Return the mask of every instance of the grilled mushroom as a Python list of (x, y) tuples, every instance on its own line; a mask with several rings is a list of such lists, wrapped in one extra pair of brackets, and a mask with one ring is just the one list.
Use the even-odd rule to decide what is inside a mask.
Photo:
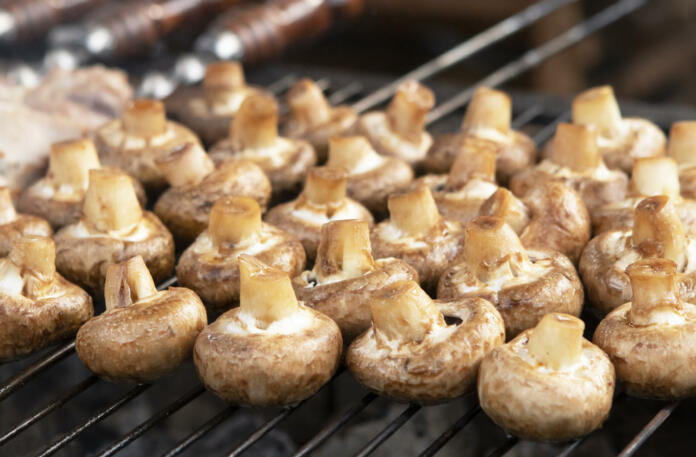
[(55, 236), (57, 250), (56, 257), (57, 269), (68, 279), (84, 287), (94, 295), (100, 295), (103, 290), (107, 269), (110, 264), (117, 263), (138, 255), (143, 257), (155, 281), (160, 282), (170, 274), (174, 263), (174, 244), (172, 236), (155, 214), (142, 210), (138, 202), (130, 177), (121, 172), (111, 169), (94, 169), (89, 171), (89, 184), (84, 198), (82, 216), (79, 222), (63, 227)]
[(671, 126), (668, 146), (667, 151), (668, 155), (678, 161), (681, 193), (684, 197), (696, 199), (696, 121), (683, 121), (676, 122)]
[(8, 257), (0, 258), (0, 313), (2, 320), (0, 327), (0, 360), (6, 361), (25, 355), (40, 349), (54, 341), (73, 335), (83, 323), (93, 315), (92, 299), (87, 293), (75, 285), (65, 280), (55, 269), (55, 244), (50, 238), (35, 236), (26, 236), (15, 239)]
[(508, 343), (492, 350), (483, 360), (479, 369), (478, 390), (480, 405), (487, 415), (508, 432), (526, 439), (560, 441), (580, 437), (600, 427), (610, 412), (615, 384), (614, 368), (606, 354), (595, 345), (583, 338), (584, 323), (576, 317), (559, 313), (546, 314), (535, 328), (527, 330)]
[(349, 342), (369, 327), (371, 318), (369, 306), (374, 296), (386, 287), (396, 282), (409, 280), (418, 281), (417, 272), (403, 260), (392, 258), (373, 260), (369, 236), (369, 228), (366, 221), (346, 220), (329, 222), (322, 226), (317, 260), (312, 270), (305, 271), (300, 275), (293, 279), (293, 285), (298, 299), (333, 319), (342, 331), (344, 342)]
[(106, 279), (105, 294), (106, 311), (90, 320), (80, 328), (76, 338), (76, 348), (78, 356), (87, 367), (102, 378), (113, 381), (149, 382), (172, 371), (190, 356), (196, 338), (207, 323), (206, 311), (198, 296), (188, 288), (172, 287), (165, 291), (158, 291), (142, 257), (136, 256), (121, 263), (109, 265)]
[(572, 263), (567, 257), (553, 251), (525, 249), (512, 228), (498, 217), (480, 216), (466, 225), (462, 253), (452, 266), (443, 273), (438, 285), (437, 296), (444, 299), (464, 297), (481, 297), (493, 303), (504, 318), (507, 338), (514, 337), (522, 331), (535, 326), (546, 313), (561, 312), (578, 316), (582, 309), (584, 296), (582, 284)]
[(0, 187), (0, 257), (6, 256), (10, 252), (13, 241), (23, 236), (34, 235), (48, 237), (52, 236), (53, 232), (49, 223), (42, 218), (25, 214), (17, 213), (14, 207), (10, 190), (8, 187)]
[(510, 98), (506, 93), (485, 87), (479, 87), (474, 94), (466, 113), (459, 133), (444, 135), (437, 139), (428, 153), (425, 163), (426, 170), (433, 173), (446, 173), (455, 160), (459, 150), (463, 147), (486, 148), (496, 148), (496, 173), (498, 182), (507, 183), (512, 176), (535, 162), (536, 156), (536, 145), (526, 134), (511, 129), (512, 106)]
[(295, 296), (287, 273), (268, 266), (252, 256), (240, 255), (239, 260), (241, 289), (240, 306), (225, 313), (201, 332), (194, 347), (194, 359), (199, 375), (208, 389), (225, 400), (236, 404), (258, 406), (277, 406), (294, 404), (312, 395), (331, 378), (338, 366), (342, 349), (341, 332), (333, 321), (319, 312), (303, 305)]
[[(481, 360), (494, 348), (504, 343), (505, 337), (503, 321), (500, 315), (490, 303), (483, 299), (433, 300), (413, 281), (401, 281), (386, 287), (374, 297), (371, 305), (372, 317), (372, 327), (352, 343), (346, 353), (346, 365), (359, 382), (371, 390), (401, 401), (424, 404), (438, 403), (460, 396), (473, 388)], [(452, 318), (457, 322), (447, 326), (445, 316)]]
[(290, 234), (272, 225), (262, 222), (259, 204), (251, 198), (226, 196), (216, 201), (211, 210), (208, 229), (201, 233), (193, 244), (183, 252), (176, 267), (176, 274), (180, 284), (193, 290), (200, 296), (211, 313), (219, 313), (238, 305), (240, 292), (239, 277), (240, 273), (236, 259), (242, 254), (252, 255), (264, 262), (294, 277), (304, 269), (306, 257), (305, 252), (299, 240)]
[(222, 163), (216, 168), (213, 162), (198, 144), (187, 143), (156, 162), (172, 187), (162, 194), (155, 205), (154, 211), (171, 231), (177, 243), (182, 246), (187, 246), (207, 227), (210, 210), (215, 201), (224, 196), (245, 196), (255, 199), (264, 211), (270, 199), (271, 191), (270, 182), (259, 166), (250, 161), (241, 159), (233, 159)]
[(273, 193), (280, 194), (298, 190), (308, 169), (316, 164), (316, 154), (311, 145), (303, 140), (285, 138), (278, 135), (278, 106), (275, 100), (265, 95), (252, 95), (245, 99), (230, 125), (229, 136), (215, 144), (210, 151), (210, 155), (216, 164), (234, 158), (251, 160), (262, 168), (271, 181)]

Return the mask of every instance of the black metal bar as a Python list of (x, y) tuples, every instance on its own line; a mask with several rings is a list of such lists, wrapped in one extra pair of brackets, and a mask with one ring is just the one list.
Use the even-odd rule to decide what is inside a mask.
[(229, 457), (235, 457), (239, 456), (273, 429), (275, 426), (286, 418), (298, 408), (298, 407), (305, 402), (301, 402), (301, 403), (293, 407), (285, 409), (258, 429), (244, 441), (238, 445), (229, 453)]
[(167, 279), (157, 286), (157, 289), (161, 291), (167, 289), (167, 288), (176, 284), (178, 280), (176, 276), (173, 276)]
[(661, 409), (630, 442), (618, 455), (618, 457), (628, 457), (633, 455), (640, 447), (667, 419), (679, 405), (681, 401), (674, 401)]
[(231, 407), (231, 406), (224, 409), (181, 441), (173, 448), (161, 456), (164, 457), (173, 457), (179, 454), (185, 450), (195, 442), (211, 431), (216, 427), (228, 419), (237, 409), (236, 407)]
[(363, 89), (362, 83), (355, 81), (336, 91), (329, 96), (328, 99), (329, 104), (333, 105), (337, 105), (342, 103), (354, 96), (360, 93)]
[(571, 114), (569, 110), (568, 112), (564, 113), (545, 126), (536, 133), (532, 139), (538, 145), (542, 144), (552, 137), (555, 132), (557, 128), (559, 123), (566, 122), (570, 120)]
[(455, 422), (442, 434), (425, 449), (418, 457), (430, 457), (434, 455), (471, 421), (475, 418), (477, 414), (481, 412), (481, 407), (477, 404), (469, 410)]
[(509, 450), (519, 442), (519, 438), (513, 436), (509, 436), (504, 443), (490, 453), (489, 453), (487, 457), (501, 457), (506, 454)]
[(557, 457), (565, 457), (569, 456), (572, 452), (574, 452), (577, 447), (584, 442), (587, 437), (587, 436), (580, 438), (573, 441), (569, 444), (558, 454), (557, 453)]
[(542, 105), (534, 105), (524, 111), (518, 116), (512, 120), (511, 125), (511, 129), (518, 129), (522, 127), (530, 122), (543, 113), (544, 110)]
[(299, 78), (293, 74), (289, 74), (274, 82), (266, 86), (266, 90), (274, 95), (278, 95), (287, 90), (298, 81)]
[(393, 434), (407, 422), (415, 413), (421, 409), (420, 405), (411, 404), (398, 416), (381, 431), (354, 456), (359, 457), (365, 457), (369, 455), (378, 447), (382, 444)]

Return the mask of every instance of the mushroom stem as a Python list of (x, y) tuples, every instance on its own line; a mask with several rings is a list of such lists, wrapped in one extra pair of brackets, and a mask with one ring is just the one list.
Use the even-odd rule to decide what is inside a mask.
[(407, 81), (399, 86), (395, 94), (386, 110), (386, 115), (391, 129), (399, 136), (410, 142), (419, 142), (425, 126), (425, 118), (428, 112), (434, 105), (434, 96), (431, 90), (415, 81)]
[(322, 91), (315, 82), (309, 79), (303, 79), (296, 83), (289, 92), (287, 97), (287, 101), (290, 108), (292, 117), (300, 123), (309, 127), (315, 127), (327, 123), (331, 116), (331, 108)]
[(480, 281), (487, 282), (503, 277), (509, 277), (513, 275), (513, 268), (517, 268), (528, 261), (527, 254), (519, 238), (512, 228), (499, 218), (486, 216), (479, 216), (465, 226), (465, 232), (463, 250), (463, 254), (465, 261)]
[(226, 196), (218, 199), (212, 207), (209, 219), (209, 233), (213, 241), (214, 245), (220, 249), (234, 246), (244, 240), (251, 238), (260, 231), (262, 225), (260, 208), (258, 203), (253, 199), (248, 197)]
[(513, 229), (519, 235), (528, 224), (530, 220), (529, 211), (526, 205), (512, 194), (508, 189), (500, 188), (484, 202), (479, 211), (479, 215), (484, 216), (493, 216), (501, 219)]
[(671, 200), (666, 196), (654, 196), (642, 200), (635, 209), (633, 233), (633, 243), (645, 256), (662, 257), (676, 262), (677, 268), (681, 269), (685, 263), (687, 240), (680, 218)]
[(599, 86), (601, 87), (592, 88), (581, 93), (575, 97), (572, 103), (572, 120), (574, 124), (591, 125), (597, 128), (599, 135), (606, 137), (615, 137), (621, 134), (622, 118), (620, 109), (611, 86)]
[(346, 171), (342, 168), (326, 166), (324, 167), (315, 167), (309, 170), (303, 192), (304, 197), (310, 202), (318, 205), (337, 204), (344, 201), (346, 197), (347, 175)]
[(582, 353), (582, 342), (585, 325), (583, 321), (575, 316), (559, 313), (551, 313), (545, 315), (537, 325), (530, 333), (527, 345), (527, 350), (541, 364), (554, 370), (558, 370), (566, 366), (572, 365), (578, 361)]
[(417, 188), (409, 192), (391, 195), (388, 199), (388, 206), (391, 222), (401, 231), (410, 236), (417, 237), (425, 235), (436, 225), (440, 222), (442, 218), (439, 213), (436, 204), (428, 187), (420, 184)]
[(553, 141), (553, 145), (550, 158), (552, 162), (579, 172), (587, 171), (597, 168), (602, 162), (601, 156), (597, 143), (597, 134), (595, 129), (589, 126), (564, 123), (560, 123), (557, 128)]
[(497, 146), (491, 142), (479, 142), (472, 144), (466, 141), (462, 144), (448, 175), (447, 182), (447, 187), (451, 189), (460, 188), (472, 179), (479, 179), (495, 183), (496, 161)]
[(83, 220), (90, 226), (103, 233), (114, 231), (120, 231), (133, 226), (142, 219), (142, 211), (130, 178), (125, 174), (117, 170), (101, 169), (94, 169), (89, 171), (89, 183), (83, 204)]
[(13, 221), (17, 218), (17, 214), (12, 201), (11, 193), (8, 187), (0, 187), (0, 225), (9, 223)]
[(272, 146), (276, 141), (278, 137), (278, 131), (277, 127), (278, 119), (278, 104), (270, 97), (265, 95), (257, 94), (246, 98), (240, 107), (230, 125), (230, 138), (239, 145), (242, 149), (258, 149)]
[(52, 281), (56, 273), (55, 260), (55, 243), (51, 238), (38, 236), (23, 236), (13, 241), (9, 257), (12, 263), (27, 270), (44, 282)]
[(673, 123), (670, 130), (668, 149), (667, 152), (669, 156), (673, 158), (681, 165), (692, 164), (696, 164), (696, 121), (682, 121)]
[(158, 292), (151, 275), (142, 257), (136, 256), (117, 264), (113, 264), (109, 265), (106, 275), (104, 292), (106, 309), (110, 310), (127, 306), (154, 295)]
[(333, 167), (343, 167), (351, 173), (358, 168), (361, 163), (379, 162), (381, 157), (371, 146), (367, 139), (361, 136), (348, 136), (344, 137), (334, 137), (330, 138), (327, 165)]
[(671, 198), (680, 198), (680, 187), (678, 167), (677, 163), (673, 158), (667, 157), (646, 157), (635, 159), (633, 167), (630, 185), (631, 192), (636, 195), (646, 196), (665, 195)]
[(52, 144), (50, 154), (48, 175), (53, 182), (59, 185), (65, 184), (77, 189), (86, 190), (89, 182), (89, 170), (99, 168), (100, 164), (94, 144), (91, 139), (71, 140)]
[(478, 87), (474, 93), (463, 120), (462, 127), (462, 131), (473, 131), (481, 129), (492, 129), (504, 135), (509, 134), (512, 113), (512, 109), (510, 97), (504, 92), (486, 87)]
[(629, 318), (634, 325), (648, 325), (659, 322), (659, 318), (665, 316), (665, 313), (682, 311), (683, 307), (678, 291), (676, 268), (675, 263), (668, 259), (652, 258), (638, 261), (630, 265), (626, 270), (631, 282), (632, 292), (632, 300)]
[(243, 254), (239, 256), (238, 261), (240, 273), (240, 305), (241, 311), (254, 317), (258, 327), (265, 328), (275, 321), (289, 316), (299, 311), (299, 304), (295, 295), (290, 278), (285, 272), (271, 267), (251, 256)]
[(166, 117), (164, 105), (160, 101), (148, 99), (141, 99), (132, 101), (123, 114), (122, 119), (124, 130), (130, 135), (148, 138), (163, 134), (166, 130)]
[(203, 83), (204, 91), (204, 95), (208, 103), (213, 104), (219, 101), (221, 95), (223, 96), (231, 91), (244, 87), (245, 81), (243, 70), (240, 62), (228, 61), (220, 61), (209, 63), (206, 67)]
[(331, 221), (322, 226), (320, 241), (317, 252), (317, 257), (314, 270), (319, 278), (326, 278), (338, 273), (343, 273), (342, 278), (348, 279), (360, 276), (374, 269), (374, 263), (371, 253), (371, 247), (369, 235), (369, 227), (367, 221), (350, 220)]
[(155, 160), (156, 164), (171, 186), (176, 187), (188, 185), (195, 185), (199, 183), (209, 174), (216, 169), (214, 163), (200, 145), (188, 142), (174, 149), (166, 156)]

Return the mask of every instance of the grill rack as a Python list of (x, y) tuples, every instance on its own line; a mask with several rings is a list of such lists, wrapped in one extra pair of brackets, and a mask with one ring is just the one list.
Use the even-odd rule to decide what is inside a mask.
[[(619, 0), (607, 8), (542, 45), (529, 51), (438, 106), (428, 116), (428, 124), (444, 121), (448, 116), (465, 107), (473, 94), (474, 87), (481, 84), (498, 86), (524, 73), (552, 56), (627, 15), (643, 5), (648, 0)], [(394, 91), (397, 85), (404, 80), (428, 78), (507, 37), (572, 0), (545, 0), (534, 5), (459, 45), (441, 56), (364, 97), (352, 106), (362, 112), (385, 101)], [(95, 454), (101, 456), (114, 455), (204, 393), (203, 387), (198, 383), (183, 395), (156, 412), (117, 440), (107, 445)], [(91, 415), (88, 419), (62, 434), (34, 455), (46, 456), (57, 452), (92, 426), (110, 416), (150, 389), (152, 385), (141, 384), (133, 387), (115, 401)], [(0, 386), (0, 402), (58, 363), (74, 355), (75, 341), (63, 345), (40, 356)], [(293, 455), (302, 456), (310, 455), (378, 399), (377, 395), (368, 392), (344, 409), (301, 446)], [(0, 449), (23, 432), (101, 380), (92, 374), (60, 393), (50, 402), (7, 431), (0, 431)], [(549, 119), (543, 104), (533, 104), (514, 114), (513, 128), (529, 127), (532, 121), (545, 120), (541, 128), (537, 129), (533, 138), (537, 144), (542, 144), (552, 135), (558, 122), (569, 119), (569, 111)], [(226, 422), (239, 409), (235, 406), (225, 405), (213, 416), (161, 455), (170, 456), (178, 455)], [(422, 451), (418, 455), (433, 456), (479, 415), (481, 409), (473, 395), (468, 395), (470, 404), (461, 416), (453, 422)], [(370, 439), (355, 455), (363, 457), (369, 455), (384, 443), (423, 408), (417, 405), (406, 405), (396, 417)], [(634, 455), (650, 436), (666, 421), (679, 405), (677, 401), (662, 406), (654, 416), (626, 445), (619, 455), (623, 457)], [(297, 405), (280, 411), (227, 453), (238, 457), (305, 404), (307, 400)], [(330, 103), (338, 104), (355, 98), (365, 90), (358, 81), (334, 88), (331, 79), (318, 79), (319, 86), (328, 90)], [(291, 73), (267, 86), (268, 91), (281, 95), (299, 78)], [(521, 441), (516, 437), (507, 436), (486, 455), (501, 457)], [(591, 435), (565, 444), (557, 455), (567, 457), (586, 441), (592, 439)], [(176, 283), (176, 278), (170, 278), (158, 287), (163, 289)], [(327, 389), (343, 374), (342, 370), (322, 389)]]

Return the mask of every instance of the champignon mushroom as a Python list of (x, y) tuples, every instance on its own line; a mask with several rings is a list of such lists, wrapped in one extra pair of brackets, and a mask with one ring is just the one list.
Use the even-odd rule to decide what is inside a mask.
[(286, 138), (278, 135), (278, 106), (275, 100), (265, 95), (253, 95), (246, 98), (230, 124), (229, 137), (218, 142), (210, 149), (210, 155), (216, 164), (235, 158), (248, 159), (260, 166), (269, 177), (274, 194), (281, 194), (298, 190), (308, 169), (316, 164), (316, 155), (312, 146), (304, 140)]
[(194, 361), (199, 375), (206, 387), (220, 397), (235, 404), (258, 406), (279, 406), (295, 404), (312, 395), (331, 378), (339, 364), (342, 348), (341, 333), (336, 324), (325, 315), (302, 304), (296, 298), (289, 278), (285, 272), (268, 266), (254, 257), (242, 255), (238, 257), (241, 285), (240, 306), (225, 313), (201, 332), (194, 347)]
[(118, 264), (111, 264), (108, 269), (104, 294), (106, 309), (104, 313), (91, 319), (79, 329), (76, 339), (76, 350), (79, 357), (86, 366), (97, 375), (111, 381), (126, 381), (149, 382), (172, 371), (190, 356), (196, 337), (208, 323), (205, 308), (197, 295), (187, 288), (171, 287), (165, 291), (158, 291), (142, 257), (136, 256)]
[(422, 185), (414, 190), (390, 196), (388, 202), (390, 218), (376, 225), (371, 232), (371, 240), (374, 257), (378, 259), (393, 257), (404, 260), (417, 271), (421, 283), (426, 290), (434, 290), (442, 273), (461, 250), (464, 234), (461, 224), (444, 219), (439, 213), (428, 186)]
[(510, 188), (517, 196), (524, 197), (536, 186), (544, 182), (552, 181), (561, 182), (576, 190), (580, 195), (591, 216), (594, 210), (607, 203), (625, 200), (627, 191), (628, 177), (621, 170), (609, 170), (604, 163), (597, 145), (597, 133), (595, 127), (563, 123), (559, 123), (553, 141), (550, 157), (531, 168), (522, 171), (510, 179)]
[(0, 258), (0, 313), (2, 320), (0, 327), (0, 360), (7, 361), (34, 352), (57, 340), (73, 335), (83, 323), (93, 315), (92, 299), (86, 292), (66, 280), (56, 272), (55, 261), (55, 245), (52, 239), (38, 236), (26, 236), (15, 239), (8, 257)]
[(199, 143), (197, 136), (187, 128), (166, 118), (164, 106), (160, 101), (145, 99), (132, 101), (120, 119), (109, 122), (95, 131), (94, 142), (103, 164), (122, 169), (140, 181), (150, 195), (156, 195), (166, 187), (166, 180), (154, 161), (167, 154), (172, 149), (188, 142)]
[(408, 81), (399, 85), (395, 94), (385, 111), (374, 111), (363, 114), (359, 119), (355, 126), (357, 134), (364, 136), (379, 154), (400, 159), (411, 165), (416, 165), (423, 161), (433, 142), (431, 135), (425, 129), (426, 114), (434, 105), (435, 99), (432, 91), (416, 81)]
[(155, 204), (154, 211), (171, 231), (177, 243), (182, 246), (187, 246), (207, 227), (210, 210), (215, 201), (224, 196), (245, 196), (255, 199), (264, 211), (272, 193), (270, 182), (261, 168), (253, 162), (242, 159), (233, 159), (222, 163), (216, 168), (212, 160), (198, 144), (188, 143), (174, 150), (167, 156), (156, 161), (172, 188), (163, 193)]
[(13, 204), (11, 193), (9, 187), (0, 187), (0, 258), (8, 255), (11, 249), (13, 241), (23, 236), (34, 235), (39, 236), (50, 237), (54, 234), (50, 225), (45, 219), (27, 214), (17, 213)]
[(453, 134), (444, 135), (437, 139), (428, 153), (425, 163), (426, 170), (433, 173), (446, 173), (455, 160), (460, 149), (464, 146), (479, 148), (496, 148), (496, 173), (498, 182), (506, 184), (513, 175), (535, 163), (536, 155), (536, 145), (526, 134), (511, 129), (512, 105), (510, 97), (504, 92), (485, 87), (479, 87), (474, 94), (465, 114), (460, 132)]
[[(82, 213), (82, 205), (89, 181), (89, 170), (101, 168), (94, 144), (91, 140), (86, 139), (70, 140), (52, 144), (49, 159), (49, 167), (46, 176), (33, 184), (22, 193), (18, 206), (22, 212), (46, 218), (55, 230), (62, 227), (79, 221)], [(146, 198), (144, 189), (138, 181), (132, 178), (132, 182), (141, 206), (146, 205)]]
[(389, 258), (373, 260), (369, 236), (369, 229), (367, 221), (349, 220), (329, 222), (322, 226), (317, 259), (312, 270), (305, 271), (292, 280), (297, 298), (309, 306), (325, 314), (335, 321), (341, 330), (344, 342), (349, 342), (369, 327), (371, 316), (369, 307), (374, 295), (386, 287), (396, 282), (409, 280), (418, 281), (418, 273), (401, 259)]
[(309, 142), (315, 148), (319, 162), (325, 161), (328, 153), (329, 139), (334, 136), (346, 135), (351, 130), (358, 119), (358, 114), (354, 109), (346, 105), (341, 105), (333, 107), (329, 104), (320, 88), (311, 79), (302, 79), (294, 85), (287, 95), (287, 102), (290, 109), (289, 117), (284, 124), (282, 130), (284, 135), (291, 138), (300, 138)]
[[(376, 294), (371, 303), (372, 327), (353, 341), (346, 353), (346, 365), (359, 382), (371, 390), (399, 401), (423, 404), (439, 403), (460, 396), (473, 388), (481, 360), (492, 350), (505, 342), (504, 324), (501, 316), (491, 304), (484, 299), (433, 300), (413, 281), (400, 281), (387, 286)], [(454, 319), (455, 323), (448, 325), (444, 316)]]
[(552, 313), (544, 316), (535, 328), (527, 330), (508, 343), (493, 349), (481, 362), (478, 378), (478, 394), (481, 407), (490, 418), (508, 432), (524, 439), (559, 441), (580, 437), (600, 427), (610, 412), (615, 384), (615, 372), (609, 358), (600, 348), (583, 338), (584, 323), (576, 317), (559, 313)]
[(272, 225), (262, 222), (260, 208), (256, 201), (248, 197), (239, 197), (225, 196), (216, 201), (211, 210), (208, 229), (201, 233), (193, 244), (183, 252), (176, 267), (176, 275), (180, 284), (193, 290), (200, 296), (210, 312), (220, 313), (238, 305), (240, 291), (239, 278), (240, 273), (236, 259), (242, 254), (252, 255), (274, 268), (277, 268), (293, 277), (297, 275), (304, 269), (306, 257), (305, 252), (300, 241), (292, 235)]
[(303, 191), (298, 198), (290, 202), (276, 206), (269, 211), (265, 218), (267, 222), (280, 228), (297, 237), (302, 243), (309, 259), (315, 259), (322, 226), (331, 221), (351, 219), (365, 220), (371, 228), (374, 222), (372, 215), (364, 206), (346, 196), (347, 174), (343, 168), (327, 167), (315, 167), (309, 170)]
[(492, 302), (504, 318), (507, 338), (514, 337), (522, 331), (535, 326), (546, 313), (559, 312), (579, 316), (582, 309), (584, 296), (583, 286), (571, 261), (562, 254), (552, 251), (525, 249), (514, 230), (499, 217), (480, 216), (465, 226), (462, 253), (441, 276), (437, 290), (437, 297), (445, 299), (465, 297), (480, 297)]
[(679, 121), (671, 125), (667, 154), (678, 162), (681, 193), (684, 197), (696, 199), (696, 121)]
[(111, 169), (94, 169), (89, 171), (89, 184), (84, 198), (82, 216), (79, 222), (63, 227), (55, 236), (57, 250), (56, 257), (57, 269), (68, 279), (82, 286), (95, 296), (102, 293), (108, 266), (138, 255), (143, 257), (153, 278), (158, 282), (164, 280), (171, 272), (174, 262), (174, 242), (171, 234), (155, 214), (142, 210), (138, 202), (130, 177), (119, 171)]

